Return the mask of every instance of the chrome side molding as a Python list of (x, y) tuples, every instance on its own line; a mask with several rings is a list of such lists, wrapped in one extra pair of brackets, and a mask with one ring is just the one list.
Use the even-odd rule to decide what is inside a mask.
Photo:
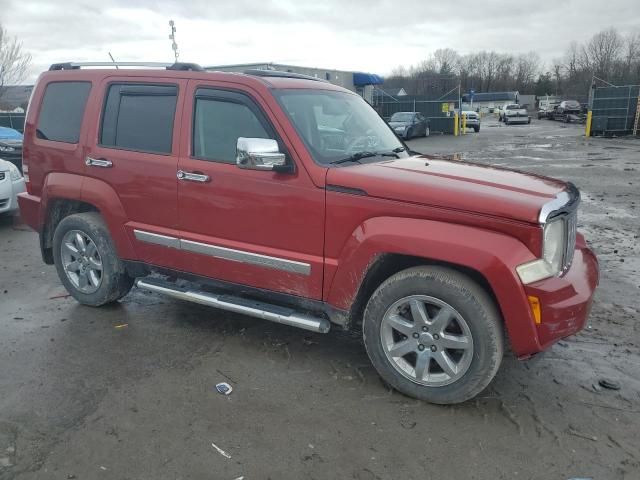
[(222, 296), (198, 290), (183, 289), (151, 280), (137, 279), (136, 287), (171, 296), (175, 298), (213, 307), (270, 321), (300, 328), (317, 333), (327, 333), (330, 329), (330, 322), (324, 318), (307, 315), (290, 309), (264, 303), (230, 296), (226, 295)]
[(238, 262), (308, 276), (311, 272), (311, 265), (307, 263), (234, 249), (172, 237), (136, 229), (134, 229), (135, 238), (140, 241), (177, 249), (221, 259)]
[(183, 250), (210, 256), (212, 257), (279, 270), (306, 275), (310, 275), (310, 265), (306, 263), (300, 262), (243, 251), (181, 239), (179, 247)]

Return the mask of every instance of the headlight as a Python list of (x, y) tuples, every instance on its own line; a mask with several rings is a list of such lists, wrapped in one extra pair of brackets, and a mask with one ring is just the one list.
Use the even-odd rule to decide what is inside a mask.
[(524, 285), (557, 275), (561, 272), (563, 263), (564, 250), (566, 235), (566, 222), (561, 218), (550, 222), (545, 225), (543, 233), (543, 257), (519, 266), (515, 269)]
[(16, 181), (21, 180), (22, 176), (19, 170), (16, 166), (11, 163), (9, 163), (9, 165), (10, 179), (15, 182)]
[(15, 151), (15, 148), (10, 146), (0, 145), (0, 152), (11, 152)]

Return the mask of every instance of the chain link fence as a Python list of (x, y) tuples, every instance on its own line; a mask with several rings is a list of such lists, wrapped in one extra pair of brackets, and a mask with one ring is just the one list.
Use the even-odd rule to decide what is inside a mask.
[(638, 98), (640, 94), (640, 85), (628, 85), (626, 86), (614, 86), (598, 87), (594, 89), (591, 104), (592, 119), (591, 130), (591, 135), (617, 136), (628, 135), (632, 133), (638, 109)]
[(11, 128), (19, 131), (22, 133), (24, 130), (25, 117), (25, 113), (0, 112), (0, 126), (5, 127)]

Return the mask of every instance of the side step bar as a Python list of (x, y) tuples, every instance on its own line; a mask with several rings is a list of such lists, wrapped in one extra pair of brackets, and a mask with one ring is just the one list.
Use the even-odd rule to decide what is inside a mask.
[(229, 311), (263, 319), (300, 328), (319, 333), (327, 333), (330, 329), (330, 322), (326, 319), (303, 314), (291, 309), (265, 303), (227, 295), (220, 295), (198, 290), (194, 290), (173, 285), (169, 283), (153, 279), (138, 279), (135, 283), (138, 288), (144, 289), (163, 294), (176, 298)]

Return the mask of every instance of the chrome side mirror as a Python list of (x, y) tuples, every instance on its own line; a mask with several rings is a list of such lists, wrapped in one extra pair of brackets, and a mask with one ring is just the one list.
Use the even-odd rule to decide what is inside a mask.
[(280, 152), (277, 141), (272, 139), (252, 138), (239, 137), (237, 141), (236, 163), (239, 168), (256, 170), (273, 171), (282, 171), (287, 170), (286, 159), (285, 154)]

